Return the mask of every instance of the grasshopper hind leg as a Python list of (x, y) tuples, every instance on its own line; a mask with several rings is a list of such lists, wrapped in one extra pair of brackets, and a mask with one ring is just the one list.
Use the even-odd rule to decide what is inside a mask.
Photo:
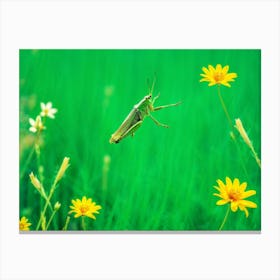
[(118, 142), (124, 138), (130, 135), (133, 137), (135, 133), (136, 130), (141, 126), (143, 121), (139, 121), (136, 123), (127, 130), (122, 136), (119, 140)]

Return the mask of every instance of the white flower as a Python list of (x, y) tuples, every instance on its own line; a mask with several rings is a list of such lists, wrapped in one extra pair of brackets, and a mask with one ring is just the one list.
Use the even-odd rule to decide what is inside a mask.
[(43, 118), (45, 116), (53, 119), (55, 118), (54, 114), (58, 111), (57, 110), (56, 108), (52, 108), (52, 104), (53, 103), (49, 102), (45, 104), (43, 103), (39, 104), (41, 105), (41, 110), (42, 110), (40, 114)]
[(29, 118), (29, 122), (31, 126), (29, 129), (31, 132), (36, 133), (38, 131), (40, 131), (46, 128), (44, 126), (43, 124), (40, 116), (37, 116), (36, 119), (37, 120), (35, 120), (31, 118)]

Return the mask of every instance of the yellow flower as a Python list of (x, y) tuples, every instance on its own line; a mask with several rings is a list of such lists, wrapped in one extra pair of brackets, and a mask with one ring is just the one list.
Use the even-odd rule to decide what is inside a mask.
[(229, 67), (228, 65), (227, 65), (222, 68), (221, 64), (217, 64), (215, 69), (212, 65), (208, 65), (208, 69), (205, 67), (202, 68), (204, 74), (200, 74), (203, 78), (199, 81), (202, 82), (209, 82), (208, 86), (219, 85), (221, 84), (225, 86), (230, 87), (230, 86), (229, 82), (233, 82), (237, 75), (236, 73), (228, 73)]
[(24, 215), (19, 222), (19, 230), (23, 231), (27, 231), (31, 230), (29, 228), (32, 224), (28, 222), (28, 220)]
[(78, 199), (74, 200), (72, 200), (72, 205), (69, 207), (73, 210), (69, 211), (69, 213), (75, 212), (76, 213), (74, 217), (77, 218), (81, 216), (86, 216), (93, 219), (97, 219), (96, 218), (93, 214), (99, 214), (98, 210), (102, 209), (101, 208), (101, 206), (95, 204), (97, 203), (91, 201), (93, 200), (91, 198), (87, 199), (84, 195), (82, 199), (82, 200)]
[(49, 102), (45, 104), (43, 103), (39, 104), (41, 105), (41, 110), (42, 110), (40, 114), (40, 115), (44, 117), (45, 116), (53, 119), (55, 118), (54, 114), (58, 111), (56, 110), (58, 109), (52, 108), (52, 104), (53, 103)]
[(35, 120), (31, 118), (29, 118), (29, 122), (31, 126), (29, 129), (31, 132), (36, 133), (38, 130), (39, 132), (44, 129), (45, 129), (45, 128), (41, 120), (41, 118), (42, 117), (38, 116), (36, 118), (36, 120)]
[(246, 200), (245, 199), (256, 194), (256, 191), (254, 190), (245, 191), (247, 186), (247, 185), (246, 181), (240, 184), (239, 179), (235, 178), (233, 181), (228, 177), (226, 177), (226, 183), (224, 183), (219, 179), (217, 180), (218, 186), (214, 186), (215, 189), (219, 191), (219, 193), (214, 193), (214, 196), (220, 197), (222, 199), (217, 201), (216, 205), (223, 205), (229, 203), (230, 203), (231, 209), (235, 213), (239, 208), (240, 210), (245, 212), (246, 217), (250, 216), (246, 207), (251, 208), (257, 208), (257, 204), (253, 202)]

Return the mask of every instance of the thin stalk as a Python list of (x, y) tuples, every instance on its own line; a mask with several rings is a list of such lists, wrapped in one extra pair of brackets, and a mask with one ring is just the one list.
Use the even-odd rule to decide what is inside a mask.
[(35, 149), (37, 160), (37, 165), (38, 175), (39, 179), (42, 184), (44, 183), (43, 180), (44, 182), (43, 172), (43, 168), (41, 162), (41, 153), (40, 146), (37, 142), (35, 145)]
[[(41, 161), (39, 160), (40, 152), (40, 148), (38, 152), (37, 150), (39, 147), (40, 135), (41, 131), (38, 131), (36, 135), (36, 136), (33, 147), (28, 156), (27, 160), (25, 162), (24, 166), (21, 170), (20, 174), (20, 178), (21, 180), (24, 175), (27, 168), (32, 157), (34, 153), (34, 151), (36, 152), (37, 162), (37, 167), (39, 172), (39, 165), (38, 161)], [(42, 182), (40, 177), (39, 177), (41, 182)]]
[(222, 229), (224, 226), (228, 218), (230, 211), (230, 205), (229, 203), (227, 211), (224, 218), (222, 223), (220, 227), (219, 226), (219, 231), (222, 230)]
[(256, 162), (258, 165), (261, 170), (261, 161), (258, 156), (256, 152), (255, 151), (254, 147), (251, 148), (251, 149), (254, 157), (256, 161)]
[(82, 228), (84, 231), (86, 230), (85, 217), (86, 216), (82, 216), (81, 222)]
[[(41, 216), (39, 220), (37, 225), (36, 230), (38, 230), (42, 222), (42, 215), (44, 218), (47, 208), (48, 204), (50, 204), (50, 201), (53, 195), (58, 183), (64, 174), (66, 170), (69, 166), (69, 158), (65, 157), (59, 170), (58, 171), (53, 183), (50, 190), (49, 196), (47, 197), (45, 205), (42, 212), (41, 211)], [(52, 212), (55, 211), (54, 209)]]
[(46, 226), (46, 229), (44, 230), (47, 230), (54, 217), (57, 212), (55, 209), (52, 213), (50, 218)]
[(46, 217), (42, 215), (41, 217), (42, 221), (41, 226), (43, 231), (47, 230), (46, 229)]
[(108, 183), (108, 174), (109, 172), (111, 159), (109, 155), (105, 155), (103, 158), (103, 162), (102, 177), (102, 188), (105, 193), (107, 191)]
[[(34, 148), (37, 160), (37, 169), (39, 180), (40, 181), (42, 185), (44, 185), (43, 168), (41, 165), (41, 158), (40, 141), (41, 130), (38, 130), (35, 141), (34, 146)], [(41, 214), (41, 215), (39, 220), (41, 225), (42, 221), (42, 220), (44, 216), (42, 216), (42, 213), (46, 214), (44, 210)], [(40, 209), (42, 210), (43, 201), (41, 199), (40, 202)], [(45, 197), (43, 195), (42, 197), (47, 201)]]
[(236, 135), (235, 135), (233, 123), (229, 114), (226, 106), (221, 94), (220, 85), (218, 85), (218, 95), (223, 109), (225, 113), (227, 119), (231, 128), (232, 136), (233, 136), (232, 138), (235, 144), (239, 154), (239, 156), (241, 160), (241, 164), (246, 177), (248, 178), (248, 174), (245, 163), (244, 162), (243, 155), (242, 157), (240, 149), (236, 140)]
[(70, 216), (67, 216), (65, 224), (62, 230), (65, 231), (67, 230), (70, 220)]
[(241, 160), (241, 165), (243, 169), (244, 173), (247, 178), (249, 178), (249, 177), (246, 166), (245, 165), (243, 155), (242, 156), (240, 148), (236, 140), (235, 136), (234, 134), (234, 138), (233, 140), (237, 150), (240, 158)]
[(235, 127), (238, 131), (244, 142), (249, 148), (251, 150), (252, 154), (256, 161), (256, 162), (260, 169), (261, 169), (261, 161), (258, 156), (250, 139), (248, 136), (246, 131), (240, 119), (236, 119), (235, 121), (236, 125)]
[(227, 118), (231, 128), (232, 128), (233, 132), (234, 130), (233, 124), (227, 109), (221, 94), (220, 87), (220, 85), (218, 85), (218, 95), (222, 106)]
[(22, 179), (30, 162), (34, 153), (35, 149), (35, 146), (33, 146), (32, 149), (29, 154), (27, 160), (26, 160), (24, 165), (22, 169), (21, 167), (20, 177), (20, 181)]
[(50, 204), (50, 200), (55, 190), (56, 185), (56, 181), (52, 186), (48, 197), (47, 196), (46, 202), (45, 204), (42, 212), (40, 218), (36, 227), (36, 230), (38, 230), (41, 224), (42, 220), (42, 216), (45, 216), (46, 211), (49, 204)]

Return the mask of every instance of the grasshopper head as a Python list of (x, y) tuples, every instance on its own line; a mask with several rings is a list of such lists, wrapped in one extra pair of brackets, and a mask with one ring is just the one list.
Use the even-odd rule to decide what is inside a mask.
[(150, 94), (145, 96), (145, 98), (144, 96), (145, 100), (148, 100), (152, 98), (152, 94), (150, 92)]

